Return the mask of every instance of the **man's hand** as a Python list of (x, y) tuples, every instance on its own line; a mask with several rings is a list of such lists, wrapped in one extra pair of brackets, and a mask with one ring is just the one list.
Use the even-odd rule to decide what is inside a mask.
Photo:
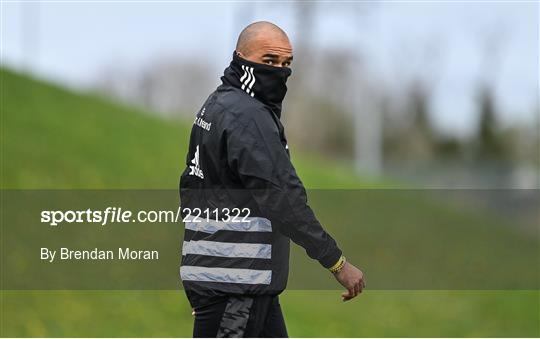
[(342, 294), (342, 300), (347, 301), (352, 299), (362, 292), (365, 287), (364, 275), (363, 272), (348, 262), (345, 262), (344, 267), (338, 272), (334, 274), (335, 277), (341, 285), (345, 287), (348, 290)]

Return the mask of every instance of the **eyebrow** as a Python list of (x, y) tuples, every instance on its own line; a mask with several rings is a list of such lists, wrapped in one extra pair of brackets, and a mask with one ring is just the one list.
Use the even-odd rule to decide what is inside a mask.
[[(277, 59), (279, 58), (279, 55), (268, 53), (269, 54), (265, 54), (261, 57), (266, 58), (264, 57), (268, 58)], [(293, 56), (291, 56), (287, 58), (287, 61), (291, 61), (293, 60)]]

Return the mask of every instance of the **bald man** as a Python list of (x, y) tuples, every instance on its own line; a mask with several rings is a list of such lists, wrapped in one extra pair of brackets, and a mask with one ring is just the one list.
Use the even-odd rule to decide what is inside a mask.
[(283, 100), (287, 91), (286, 82), (291, 73), (292, 48), (286, 32), (270, 22), (256, 22), (246, 27), (239, 36), (233, 59), (221, 78), (222, 83), (208, 98), (196, 115), (190, 138), (190, 145), (186, 160), (186, 168), (181, 177), (180, 192), (185, 228), (180, 274), (188, 298), (194, 310), (194, 337), (287, 337), (286, 327), (277, 296), (286, 288), (288, 273), (290, 239), (302, 246), (309, 256), (328, 269), (347, 290), (341, 295), (344, 302), (355, 297), (364, 289), (363, 273), (347, 261), (333, 238), (324, 230), (307, 203), (306, 192), (290, 160), (289, 149), (280, 117)]

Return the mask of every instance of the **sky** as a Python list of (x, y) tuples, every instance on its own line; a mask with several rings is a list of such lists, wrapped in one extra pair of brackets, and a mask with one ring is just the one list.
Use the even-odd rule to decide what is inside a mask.
[[(311, 41), (315, 46), (327, 49), (346, 47), (361, 53), (371, 71), (386, 88), (400, 90), (408, 80), (418, 78), (428, 80), (433, 97), (432, 107), (436, 126), (457, 135), (471, 133), (475, 126), (475, 91), (480, 81), (486, 81), (494, 88), (504, 123), (537, 123), (539, 87), (539, 28), (538, 24), (539, 6), (538, 2), (438, 1), (413, 1), (350, 2), (317, 2)], [(291, 2), (265, 2), (257, 4), (225, 1), (187, 2), (163, 1), (47, 1), (24, 3), (17, 1), (2, 0), (1, 63), (17, 69), (27, 69), (41, 77), (79, 88), (91, 86), (107, 66), (118, 65), (139, 69), (161, 56), (207, 59), (209, 68), (216, 72), (216, 78), (229, 62), (238, 33), (249, 22), (263, 20), (275, 22), (288, 32), (293, 44), (299, 28), (295, 18), (298, 12)]]

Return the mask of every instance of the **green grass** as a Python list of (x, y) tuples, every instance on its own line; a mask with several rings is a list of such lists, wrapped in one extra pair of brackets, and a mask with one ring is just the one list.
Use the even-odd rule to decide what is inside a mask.
[[(95, 96), (77, 93), (3, 69), (0, 73), (1, 80), (2, 142), (2, 189), (147, 188), (175, 189), (183, 166), (190, 125), (177, 121), (160, 119), (138, 108), (123, 106)], [(481, 336), (540, 336), (540, 296), (538, 291), (446, 291), (368, 290), (358, 299), (345, 304), (339, 300), (339, 291), (312, 291), (290, 290), (283, 294), (281, 300), (290, 334), (294, 336), (384, 336)], [(478, 268), (489, 269), (491, 262), (480, 261), (462, 268), (470, 243), (508, 239), (498, 255), (505, 270), (489, 272), (494, 276), (513, 276), (505, 268), (523, 272), (527, 264), (513, 265), (523, 255), (538, 256), (537, 239), (505, 227), (503, 222), (474, 212), (458, 213), (449, 206), (441, 206), (422, 199), (385, 196), (383, 201), (349, 201), (338, 207), (315, 197), (313, 205), (347, 253), (358, 253), (354, 260), (366, 268), (370, 285), (387, 274), (427, 278), (418, 275), (429, 271), (410, 272), (394, 263), (406, 259), (415, 260), (436, 252), (432, 247), (448, 247), (449, 258), (436, 258), (445, 261), (444, 269), (468, 276), (474, 275)], [(1, 291), (0, 336), (106, 337), (131, 336), (189, 336), (192, 328), (190, 309), (182, 291)], [(294, 163), (306, 186), (313, 188), (388, 188), (389, 183), (379, 180), (363, 180), (346, 165), (333, 165), (328, 161), (293, 153)], [(313, 268), (302, 279), (332, 279), (296, 247), (293, 252), (292, 277), (307, 266)], [(419, 223), (436, 219), (436, 227), (426, 235)], [(396, 219), (396, 215), (406, 215), (412, 226)], [(371, 227), (357, 228), (356, 220)], [(458, 225), (478, 225), (466, 230)], [(435, 244), (420, 240), (438, 239)], [(491, 246), (478, 249), (489, 253)], [(384, 272), (387, 268), (396, 268), (391, 273)], [(414, 253), (404, 259), (402, 253)]]
[[(299, 337), (440, 337), (523, 337), (538, 336), (538, 291), (366, 291), (358, 301), (344, 303), (339, 300), (339, 291), (287, 291), (280, 297), (290, 336)], [(3, 330), (2, 336), (70, 337), (75, 336), (100, 337), (118, 336), (125, 337), (190, 337), (192, 329), (192, 319), (190, 307), (181, 291), (89, 291), (85, 292), (61, 291), (4, 292), (4, 308), (13, 312), (3, 317), (10, 322)]]

